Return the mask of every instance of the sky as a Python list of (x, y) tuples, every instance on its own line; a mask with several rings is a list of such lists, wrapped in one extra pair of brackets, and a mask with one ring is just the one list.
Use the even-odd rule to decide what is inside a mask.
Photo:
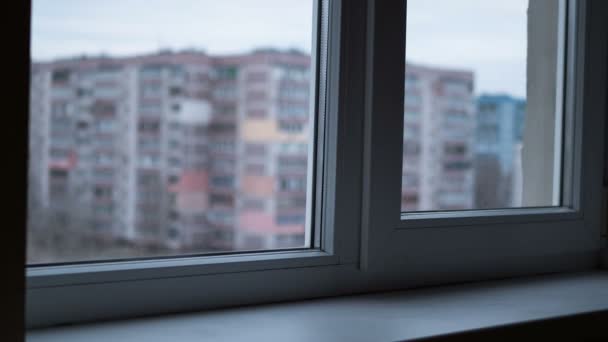
[[(309, 52), (312, 44), (313, 0), (33, 0), (32, 23), (32, 59), (45, 60), (84, 54), (95, 55), (102, 53), (119, 56), (145, 53), (167, 48), (173, 49), (196, 48), (212, 54), (242, 53), (259, 47), (294, 48)], [(525, 96), (526, 53), (526, 15), (528, 0), (408, 0), (406, 59), (410, 62), (434, 66), (463, 69), (475, 71), (475, 93), (506, 93), (521, 97)]]

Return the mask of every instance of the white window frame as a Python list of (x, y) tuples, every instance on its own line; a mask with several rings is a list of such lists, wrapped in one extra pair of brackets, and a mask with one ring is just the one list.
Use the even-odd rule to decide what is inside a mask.
[(599, 260), (602, 169), (603, 145), (594, 140), (603, 136), (605, 105), (607, 51), (604, 32), (608, 32), (604, 18), (608, 11), (607, 3), (590, 0), (569, 0), (569, 26), (568, 49), (566, 109), (565, 156), (573, 168), (564, 170), (564, 177), (573, 181), (563, 189), (566, 207), (423, 214), (400, 218), (401, 160), (403, 117), (405, 25), (405, 1), (359, 0), (318, 0), (315, 13), (321, 13), (314, 27), (328, 27), (313, 33), (322, 44), (312, 53), (321, 64), (316, 66), (317, 137), (323, 142), (316, 145), (317, 164), (308, 198), (314, 202), (312, 233), (313, 248), (269, 252), (38, 267), (27, 269), (26, 318), (29, 327), (110, 319), (366, 292), (460, 281), (593, 268)]
[[(567, 4), (567, 56), (563, 68), (567, 81), (564, 91), (564, 152), (565, 166), (563, 176), (562, 206), (558, 207), (409, 213), (401, 215), (400, 202), (402, 130), (403, 122), (401, 112), (403, 104), (404, 84), (401, 70), (394, 71), (397, 59), (406, 60), (404, 55), (384, 56), (385, 44), (392, 44), (395, 50), (406, 51), (403, 45), (395, 47), (397, 40), (376, 42), (373, 55), (377, 61), (369, 60), (372, 70), (373, 80), (367, 84), (370, 101), (366, 115), (370, 123), (366, 134), (365, 180), (364, 207), (368, 214), (363, 223), (364, 235), (368, 236), (362, 246), (362, 267), (369, 269), (406, 269), (414, 284), (424, 284), (427, 279), (439, 276), (445, 279), (468, 276), (504, 276), (517, 273), (549, 272), (594, 265), (597, 261), (597, 252), (600, 243), (599, 231), (602, 161), (602, 145), (594, 140), (603, 135), (602, 127), (605, 113), (604, 93), (587, 89), (605, 89), (605, 43), (600, 39), (602, 25), (594, 15), (606, 9), (597, 2), (569, 0)], [(376, 18), (383, 18), (379, 25), (372, 24), (377, 31), (376, 38), (391, 37), (405, 18), (388, 22), (389, 13), (403, 13), (402, 4), (385, 4), (376, 0)]]

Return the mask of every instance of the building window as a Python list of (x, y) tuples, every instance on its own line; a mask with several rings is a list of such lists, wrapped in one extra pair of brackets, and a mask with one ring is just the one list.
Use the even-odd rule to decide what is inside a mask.
[(210, 197), (210, 204), (213, 206), (233, 206), (234, 204), (234, 197), (230, 195), (222, 194), (211, 194)]
[(221, 188), (233, 188), (235, 184), (235, 182), (234, 177), (228, 176), (216, 176), (211, 179), (211, 183), (214, 187)]
[(249, 143), (245, 145), (245, 153), (249, 156), (265, 156), (267, 152), (268, 145), (259, 143)]
[(256, 163), (250, 163), (246, 164), (245, 169), (246, 174), (253, 175), (264, 175), (266, 171), (266, 169), (265, 165)]
[(215, 108), (215, 111), (217, 115), (226, 116), (232, 116), (236, 115), (236, 105), (229, 105), (221, 104), (223, 105), (218, 104)]
[(267, 110), (263, 108), (252, 108), (247, 111), (247, 116), (251, 118), (266, 118), (267, 116)]
[(242, 209), (247, 210), (259, 211), (263, 211), (265, 208), (265, 201), (262, 199), (254, 199), (248, 198), (250, 199), (244, 199), (242, 203)]
[(304, 127), (304, 124), (299, 123), (287, 122), (280, 122), (279, 126), (280, 130), (281, 130), (287, 133), (291, 133), (293, 134), (302, 132)]
[(279, 180), (279, 190), (284, 191), (305, 191), (306, 187), (306, 179), (304, 178), (286, 178), (284, 177)]
[(444, 151), (446, 155), (455, 156), (463, 156), (467, 154), (467, 145), (465, 144), (459, 143), (461, 144), (445, 144), (444, 147)]
[(215, 70), (215, 74), (218, 79), (225, 80), (233, 80), (237, 78), (238, 72), (238, 66), (220, 66), (222, 67), (217, 67)]
[(304, 224), (304, 217), (300, 215), (280, 215), (276, 218), (278, 226), (279, 225), (299, 225)]
[(263, 82), (267, 81), (268, 77), (268, 73), (264, 71), (250, 71), (247, 75), (247, 81), (252, 83)]

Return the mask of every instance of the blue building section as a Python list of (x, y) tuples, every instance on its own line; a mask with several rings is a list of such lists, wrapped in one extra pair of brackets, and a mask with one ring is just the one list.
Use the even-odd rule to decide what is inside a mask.
[(491, 95), (486, 94), (477, 98), (476, 109), (475, 152), (475, 204), (477, 209), (490, 208), (501, 208), (521, 206), (521, 181), (521, 164), (516, 160), (519, 156), (523, 136), (526, 101), (522, 99), (503, 94)]
[(505, 174), (510, 174), (513, 168), (514, 154), (514, 149), (517, 144), (522, 142), (524, 125), (524, 120), (526, 103), (524, 99), (517, 98), (507, 95), (481, 95), (477, 100), (476, 154), (481, 155), (492, 155), (498, 158), (501, 170)]

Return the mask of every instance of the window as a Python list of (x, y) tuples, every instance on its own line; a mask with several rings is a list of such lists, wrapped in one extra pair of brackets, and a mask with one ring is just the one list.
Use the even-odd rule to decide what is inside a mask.
[(277, 207), (279, 210), (286, 209), (292, 209), (306, 206), (306, 198), (302, 196), (297, 197), (293, 196), (295, 197), (282, 198), (278, 200)]
[(304, 128), (304, 124), (297, 122), (289, 122), (281, 121), (279, 124), (280, 129), (285, 132), (289, 134), (296, 134), (302, 132), (303, 128)]
[(59, 69), (55, 71), (54, 71), (51, 76), (52, 82), (58, 84), (65, 83), (69, 81), (70, 74), (70, 70), (66, 69)]
[(444, 151), (445, 155), (452, 156), (461, 156), (465, 155), (467, 150), (467, 146), (466, 145), (461, 143), (457, 143), (453, 144), (448, 143), (444, 145)]
[(169, 95), (172, 96), (178, 96), (182, 94), (182, 88), (180, 87), (174, 86), (169, 88)]
[[(429, 1), (415, 0), (408, 2), (406, 37), (407, 44), (406, 53), (404, 108), (405, 127), (417, 124), (422, 134), (416, 134), (410, 128), (404, 131), (403, 173), (409, 163), (419, 163), (419, 167), (408, 172), (419, 172), (422, 180), (416, 192), (420, 202), (417, 211), (447, 210), (442, 204), (446, 195), (451, 197), (449, 208), (476, 209), (539, 206), (560, 206), (562, 143), (559, 139), (563, 130), (559, 97), (564, 83), (558, 70), (563, 64), (563, 45), (545, 43), (542, 51), (550, 51), (550, 62), (554, 72), (549, 74), (527, 73), (527, 66), (534, 68), (535, 59), (541, 58), (531, 39), (533, 35), (543, 35), (545, 41), (565, 41), (564, 32), (557, 22), (539, 24), (531, 23), (527, 13), (538, 9), (527, 0), (511, 1), (509, 6), (481, 5), (472, 1), (462, 1), (454, 11), (437, 11), (437, 6), (454, 6), (442, 0)], [(507, 26), (476, 20), (478, 15), (488, 19), (508, 16)], [(467, 181), (459, 186), (448, 184), (452, 173), (462, 173)], [(442, 26), (433, 26), (423, 19), (431, 15), (441, 18)], [(545, 88), (544, 94), (526, 87), (534, 84)], [(415, 118), (407, 112), (410, 107), (421, 113)], [(412, 140), (420, 146), (420, 152), (413, 151)], [(541, 168), (546, 170), (544, 177), (534, 172)], [(539, 126), (540, 122), (549, 123), (549, 130)], [(454, 54), (440, 53), (449, 50), (459, 51)], [(524, 108), (527, 102), (531, 110), (527, 114)], [(544, 183), (542, 189), (530, 184)], [(528, 183), (534, 191), (524, 191)], [(457, 189), (446, 193), (445, 188)], [(540, 138), (547, 133), (553, 137)], [(552, 7), (560, 7), (559, 0)], [(548, 12), (542, 16), (556, 15)], [(479, 193), (487, 194), (480, 198)]]
[(242, 204), (242, 208), (245, 209), (260, 211), (265, 209), (265, 203), (263, 199), (245, 199)]
[(219, 104), (213, 107), (216, 112), (216, 115), (220, 115), (231, 116), (236, 114), (236, 105), (226, 104)]
[(115, 122), (111, 120), (101, 120), (97, 122), (96, 123), (96, 128), (98, 133), (110, 133), (114, 132), (115, 128), (114, 129)]
[[(247, 220), (246, 212), (239, 212), (238, 198), (254, 196), (275, 203), (274, 183), (280, 181), (276, 165), (266, 165), (266, 161), (245, 165), (250, 156), (268, 156), (268, 161), (276, 161), (280, 146), (290, 140), (286, 137), (275, 138), (272, 128), (280, 124), (275, 116), (256, 126), (248, 117), (237, 116), (249, 100), (255, 101), (257, 112), (268, 113), (278, 107), (281, 99), (269, 95), (284, 93), (283, 79), (291, 81), (289, 94), (303, 101), (298, 114), (305, 118), (312, 114), (308, 107), (308, 90), (317, 86), (311, 82), (311, 38), (313, 34), (313, 0), (297, 5), (299, 29), (278, 36), (284, 24), (273, 12), (256, 12), (256, 18), (250, 17), (250, 5), (232, 7), (243, 0), (233, 0), (219, 7), (207, 0), (191, 5), (206, 13), (211, 5), (217, 12), (206, 25), (186, 7), (172, 7), (159, 1), (144, 10), (135, 4), (106, 3), (72, 4), (62, 0), (51, 5), (35, 0), (32, 21), (32, 98), (36, 108), (52, 107), (52, 115), (47, 123), (56, 129), (53, 134), (43, 126), (33, 125), (31, 134), (42, 137), (44, 144), (32, 146), (32, 154), (40, 157), (41, 162), (31, 169), (31, 193), (39, 203), (50, 203), (48, 182), (45, 176), (53, 167), (60, 166), (67, 175), (61, 190), (68, 198), (62, 209), (80, 228), (71, 233), (90, 237), (96, 253), (90, 253), (87, 245), (62, 245), (61, 238), (50, 244), (30, 245), (31, 264), (53, 264), (55, 253), (72, 252), (72, 258), (63, 257), (62, 262), (94, 262), (117, 259), (240, 251), (244, 250), (234, 234), (223, 234), (220, 242), (212, 240), (216, 230), (240, 232)], [(168, 22), (196, 25), (185, 38), (179, 27), (163, 33), (177, 48), (157, 50), (158, 36), (142, 35), (140, 43), (127, 50), (110, 35), (113, 26), (129, 37), (132, 24), (154, 33), (158, 13), (166, 13)], [(112, 231), (102, 230), (98, 237), (87, 223), (93, 218), (91, 213), (104, 211), (93, 198), (77, 195), (76, 187), (94, 187), (94, 197), (124, 210), (108, 218)], [(72, 110), (83, 103), (79, 96), (37, 96), (68, 87), (75, 94), (84, 88), (91, 89), (85, 102), (92, 104), (90, 111)], [(268, 222), (254, 229), (272, 240), (272, 213), (257, 211), (260, 222)], [(198, 226), (185, 219), (167, 228), (163, 217), (186, 218), (194, 215), (216, 218)], [(80, 131), (78, 139), (89, 142), (90, 148), (75, 144), (73, 125), (79, 121), (93, 124), (93, 131)], [(198, 229), (206, 231), (207, 238), (180, 244), (175, 237), (185, 238)], [(98, 181), (109, 182), (123, 196), (108, 196), (96, 185)], [(133, 175), (143, 170), (160, 180), (153, 182), (133, 182)], [(45, 123), (44, 110), (31, 110), (30, 117)], [(30, 212), (30, 221), (45, 222), (43, 211)], [(49, 25), (49, 21), (63, 21), (69, 28), (61, 31)], [(300, 192), (307, 190), (307, 168), (298, 184)], [(100, 167), (122, 176), (111, 177), (94, 173)], [(233, 24), (236, 16), (250, 23), (249, 28)], [(146, 224), (141, 232), (134, 217), (145, 217)], [(304, 217), (311, 211), (302, 205), (297, 214)], [(72, 202), (91, 209), (76, 212)], [(302, 219), (297, 229), (302, 235), (307, 228)], [(298, 141), (306, 145), (317, 139), (312, 136)], [(294, 9), (281, 5), (278, 10), (293, 14)], [(117, 252), (113, 245), (121, 245), (123, 241), (130, 241)], [(301, 132), (308, 123), (301, 123), (295, 129)], [(89, 38), (73, 41), (77, 33)], [(44, 229), (60, 231), (59, 227), (50, 225)], [(221, 214), (212, 210), (219, 205), (223, 207)], [(306, 249), (310, 242), (294, 247)], [(76, 23), (88, 23), (76, 30)], [(99, 177), (78, 177), (88, 173)], [(266, 247), (271, 250), (276, 247), (269, 242)], [(269, 7), (276, 0), (265, 0)], [(54, 81), (44, 83), (45, 76)]]
[(281, 96), (283, 100), (290, 101), (308, 101), (308, 87), (304, 86), (293, 86), (285, 85), (279, 89), (279, 96)]
[(228, 65), (230, 66), (222, 66), (215, 69), (216, 76), (218, 79), (222, 79), (233, 80), (237, 77), (238, 71), (238, 66), (232, 66)]
[(262, 103), (267, 100), (268, 96), (266, 92), (261, 90), (249, 90), (246, 94), (246, 98), (248, 102), (257, 104)]
[(138, 126), (139, 132), (144, 133), (158, 133), (160, 129), (160, 122), (158, 121), (140, 121)]
[(234, 178), (231, 176), (216, 176), (211, 179), (211, 185), (218, 188), (230, 188), (234, 187)]
[(162, 93), (160, 92), (162, 91), (161, 84), (159, 83), (153, 82), (155, 83), (146, 83), (142, 84), (141, 89), (142, 97), (147, 98), (155, 98), (160, 97)]
[(283, 104), (280, 108), (279, 115), (282, 117), (288, 118), (292, 117), (296, 118), (300, 117), (301, 118), (306, 118), (307, 108), (305, 105)]
[(95, 197), (99, 199), (111, 197), (112, 193), (112, 192), (111, 188), (96, 186), (94, 189), (94, 193)]
[(304, 217), (300, 215), (279, 215), (276, 220), (279, 225), (287, 226), (288, 225), (298, 225), (303, 224), (304, 220)]
[(222, 101), (232, 101), (236, 100), (237, 94), (237, 90), (235, 86), (230, 84), (226, 85), (219, 85), (214, 91), (214, 96), (217, 100)]
[(228, 207), (233, 206), (234, 202), (234, 198), (232, 196), (223, 194), (212, 194), (210, 197), (210, 202), (212, 206), (216, 205), (217, 206), (226, 206)]
[(210, 151), (217, 153), (230, 153), (234, 152), (235, 145), (234, 141), (216, 141), (212, 143), (209, 146)]
[(277, 161), (279, 172), (290, 173), (302, 173), (306, 170), (307, 166), (307, 161), (306, 159), (296, 155), (294, 156), (286, 156), (284, 155)]
[(265, 157), (266, 153), (268, 147), (264, 144), (250, 143), (245, 146), (245, 151), (248, 156), (260, 156)]
[(268, 77), (268, 73), (264, 71), (252, 71), (248, 73), (247, 77), (247, 81), (251, 83), (262, 83), (267, 81)]
[(284, 191), (305, 191), (305, 179), (297, 177), (282, 177), (279, 181), (279, 187), (278, 185), (279, 190)]
[(247, 115), (251, 118), (264, 118), (267, 116), (267, 112), (265, 109), (259, 108), (250, 108), (247, 113)]
[(308, 148), (307, 144), (294, 142), (295, 143), (285, 143), (280, 145), (280, 152), (283, 154), (287, 154), (292, 155), (290, 154), (299, 155), (305, 155), (307, 152)]
[[(107, 53), (103, 63), (121, 67), (114, 80), (125, 78), (133, 88), (147, 82), (183, 88), (181, 96), (148, 104), (157, 111), (142, 114), (138, 90), (111, 101), (112, 110), (91, 111), (96, 92), (71, 106), (81, 76), (77, 56), (62, 62), (60, 69), (70, 69), (68, 78), (51, 83), (53, 51), (63, 44), (42, 44), (53, 30), (43, 19), (52, 14), (67, 23), (80, 5), (71, 2), (70, 11), (49, 10), (35, 0), (32, 21), (32, 81), (31, 98), (67, 101), (69, 124), (57, 132), (71, 152), (47, 165), (55, 134), (44, 144), (31, 143), (29, 194), (29, 249), (27, 314), (30, 327), (315, 297), (592, 268), (597, 262), (602, 172), (598, 138), (603, 136), (608, 51), (606, 41), (608, 5), (600, 1), (455, 1), (448, 0), (364, 1), (267, 1), (266, 6), (242, 0), (198, 1), (186, 9), (154, 1), (144, 9), (104, 2), (104, 11), (92, 11), (92, 1), (77, 22), (79, 38), (87, 32), (81, 23), (103, 22), (104, 13), (116, 7), (130, 15), (116, 15), (106, 28), (116, 29), (150, 13), (163, 13), (163, 23), (174, 22), (165, 33), (172, 50), (156, 51), (157, 40), (150, 44), (151, 61), (144, 52)], [(108, 152), (88, 144), (71, 144), (76, 133), (86, 136), (90, 130), (75, 129), (77, 122), (96, 123), (89, 116), (113, 117), (116, 132), (116, 148)], [(308, 87), (308, 119), (279, 118), (278, 85), (294, 88)], [(272, 104), (262, 117), (250, 117), (246, 94), (252, 86), (264, 87)], [(222, 31), (221, 44), (182, 50), (182, 32), (205, 30), (191, 39), (210, 38)], [(47, 135), (37, 130), (50, 122), (50, 105), (34, 104), (45, 116), (30, 115), (30, 138), (44, 139)], [(135, 149), (142, 121), (160, 123), (147, 138), (158, 142), (158, 151)], [(93, 180), (86, 163), (113, 170), (114, 178)], [(69, 243), (59, 256), (39, 247), (56, 241)], [(248, 154), (247, 145), (265, 144), (264, 158)], [(263, 38), (231, 50), (226, 45), (249, 40), (253, 31)], [(95, 64), (97, 49), (88, 53), (83, 46), (72, 55), (87, 53), (86, 64)], [(501, 164), (503, 144), (515, 150), (509, 163)], [(522, 173), (501, 178), (479, 176), (517, 169)], [(249, 82), (249, 74), (265, 69), (265, 82)], [(112, 193), (93, 202), (96, 185)], [(264, 173), (243, 172), (253, 163), (264, 165)], [(230, 146), (231, 153), (210, 153), (212, 146)], [(489, 49), (478, 44), (486, 39), (503, 44)], [(159, 159), (144, 168), (139, 162), (143, 156)], [(124, 66), (112, 56), (128, 57), (138, 55)], [(183, 79), (172, 76), (177, 63), (184, 72)], [(75, 257), (73, 251), (84, 244), (88, 250)], [(298, 39), (283, 40), (296, 32), (306, 32)], [(484, 86), (493, 82), (502, 83), (504, 90)], [(213, 6), (213, 20), (203, 20), (209, 13), (207, 6)], [(99, 153), (113, 156), (107, 160), (94, 160)], [(169, 158), (179, 158), (181, 165), (168, 165)], [(106, 302), (108, 292), (121, 306)], [(171, 111), (171, 103), (183, 104), (178, 112)], [(180, 147), (164, 148), (175, 138)], [(199, 153), (196, 164), (188, 162), (191, 155)], [(193, 153), (192, 145), (207, 147)], [(190, 134), (193, 125), (201, 134)]]
[(219, 159), (215, 160), (211, 160), (211, 169), (216, 172), (229, 172), (235, 167), (235, 163), (233, 160), (225, 159)]

